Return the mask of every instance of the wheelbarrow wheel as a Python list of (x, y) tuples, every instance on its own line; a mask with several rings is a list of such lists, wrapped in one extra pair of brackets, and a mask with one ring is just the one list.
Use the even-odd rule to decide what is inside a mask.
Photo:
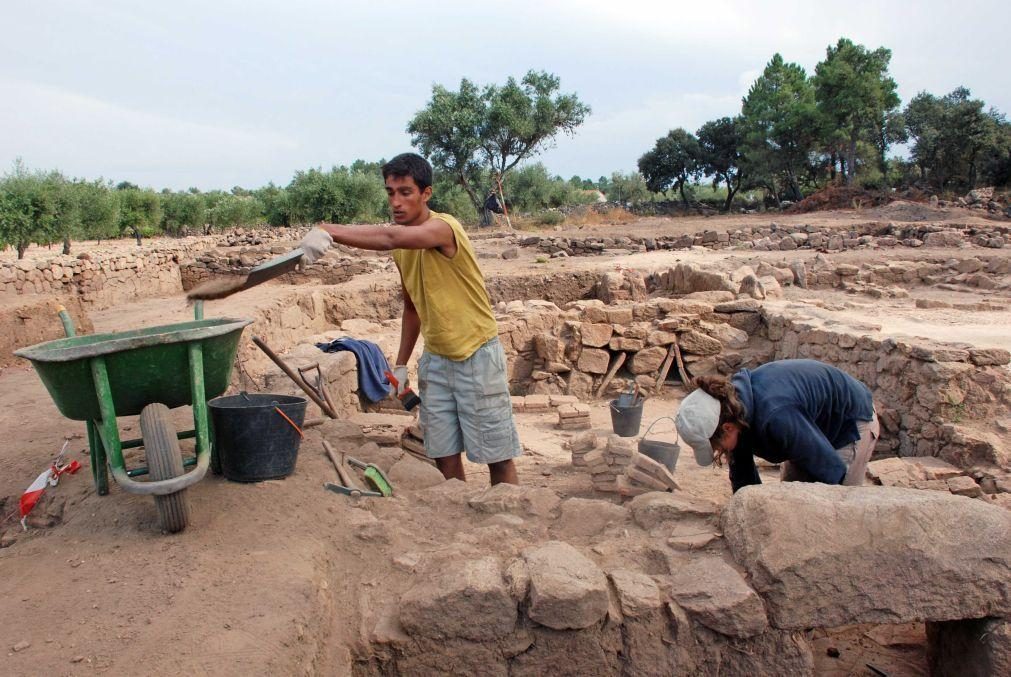
[[(182, 475), (184, 471), (182, 456), (174, 426), (170, 419), (170, 410), (164, 404), (154, 403), (146, 406), (141, 412), (140, 423), (149, 474), (152, 480), (166, 480)], [(162, 527), (166, 532), (175, 533), (184, 529), (188, 523), (189, 512), (186, 489), (167, 495), (155, 495), (154, 499)]]

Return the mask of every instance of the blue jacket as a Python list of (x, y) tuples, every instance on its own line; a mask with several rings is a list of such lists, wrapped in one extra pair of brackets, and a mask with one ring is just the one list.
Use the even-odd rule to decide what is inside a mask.
[(730, 478), (734, 492), (743, 486), (760, 483), (754, 455), (775, 463), (787, 461), (797, 464), (817, 481), (832, 484), (840, 484), (846, 476), (846, 465), (835, 450), (860, 439), (856, 422), (872, 420), (873, 404), (871, 392), (864, 384), (835, 367), (813, 360), (783, 360), (765, 364), (753, 370), (743, 369), (730, 379), (744, 406), (749, 427), (740, 433), (737, 445), (730, 457)]

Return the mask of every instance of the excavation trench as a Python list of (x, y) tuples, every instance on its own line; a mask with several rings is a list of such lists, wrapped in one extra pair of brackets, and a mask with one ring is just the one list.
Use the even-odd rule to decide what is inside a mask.
[[(550, 466), (550, 479), (522, 487), (485, 490), (479, 482), (439, 484), (409, 492), (397, 500), (339, 509), (356, 534), (365, 564), (356, 575), (379, 582), (342, 603), (326, 602), (336, 617), (329, 631), (317, 636), (316, 665), (351, 667), (356, 675), (450, 672), (493, 674), (541, 674), (547, 664), (566, 674), (614, 674), (623, 672), (770, 673), (811, 674), (827, 647), (856, 651), (867, 632), (886, 642), (904, 642), (907, 661), (924, 666), (924, 616), (931, 622), (934, 651), (955, 651), (962, 621), (935, 611), (886, 610), (877, 616), (854, 612), (806, 631), (780, 619), (767, 619), (760, 596), (729, 565), (721, 508), (704, 500), (641, 496), (623, 504), (609, 482), (597, 483), (585, 470), (568, 463)], [(488, 283), (508, 357), (514, 406), (526, 430), (542, 430), (562, 420), (554, 401), (568, 396), (591, 405), (597, 431), (604, 400), (634, 381), (656, 398), (676, 396), (681, 379), (708, 373), (728, 373), (775, 359), (810, 357), (839, 366), (872, 387), (883, 428), (875, 458), (940, 459), (954, 470), (919, 487), (978, 496), (989, 478), (1007, 468), (1006, 450), (991, 428), (1011, 389), (1006, 365), (985, 348), (886, 337), (871, 328), (834, 323), (777, 303), (737, 298), (730, 291), (672, 292), (673, 274), (642, 275), (630, 271), (617, 275), (564, 274), (491, 278)], [(272, 318), (264, 327), (292, 325), (294, 342), (306, 333), (356, 329), (366, 319), (395, 334), (400, 311), (399, 288), (375, 284), (365, 292), (336, 289), (305, 290), (276, 313), (303, 313), (308, 320)], [(555, 570), (593, 581), (591, 593), (553, 589)], [(661, 377), (673, 334), (682, 360)], [(347, 572), (334, 572), (329, 585), (347, 588)], [(618, 458), (601, 436), (594, 450)], [(376, 458), (395, 457), (398, 447), (380, 447)], [(452, 539), (431, 531), (452, 524)], [(900, 580), (890, 596), (904, 599)], [(913, 492), (933, 498), (942, 492)]]

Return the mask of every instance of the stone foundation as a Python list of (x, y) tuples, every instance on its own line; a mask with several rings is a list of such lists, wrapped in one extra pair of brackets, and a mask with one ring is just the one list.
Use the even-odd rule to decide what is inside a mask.
[(77, 256), (57, 256), (45, 259), (27, 259), (0, 262), (0, 300), (37, 296), (75, 297), (89, 308), (101, 309), (140, 299), (178, 294), (183, 291), (180, 276), (180, 263), (185, 261), (196, 251), (202, 250), (207, 244), (199, 241), (184, 241), (174, 245), (160, 245), (155, 249), (146, 246), (137, 248), (137, 252), (109, 254), (95, 253), (83, 253)]
[(631, 251), (675, 250), (702, 247), (709, 249), (749, 249), (757, 251), (790, 251), (800, 249), (824, 250), (829, 252), (860, 248), (931, 247), (958, 247), (972, 245), (988, 248), (1003, 248), (1007, 243), (1011, 229), (1006, 226), (950, 225), (943, 226), (928, 224), (919, 225), (870, 222), (846, 230), (808, 225), (780, 225), (772, 223), (765, 227), (747, 227), (727, 232), (711, 230), (676, 236), (646, 237), (592, 237), (580, 238), (531, 236), (519, 240), (520, 246), (535, 248), (552, 256), (588, 256)]

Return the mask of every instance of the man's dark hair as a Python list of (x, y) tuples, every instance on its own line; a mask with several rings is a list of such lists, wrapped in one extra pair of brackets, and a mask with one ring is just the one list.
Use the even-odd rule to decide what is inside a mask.
[(404, 153), (396, 156), (382, 166), (382, 175), (384, 180), (390, 176), (403, 177), (410, 176), (421, 191), (433, 184), (433, 169), (426, 159), (415, 153)]

